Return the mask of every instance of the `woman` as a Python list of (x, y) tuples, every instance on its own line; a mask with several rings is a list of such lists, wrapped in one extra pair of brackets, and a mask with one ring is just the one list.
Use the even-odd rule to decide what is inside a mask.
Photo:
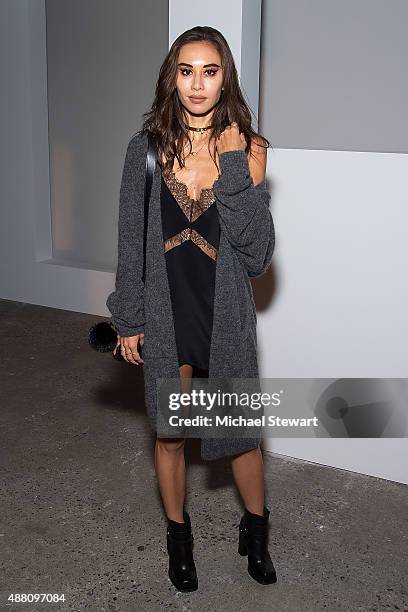
[[(263, 273), (270, 265), (275, 242), (274, 228), (269, 206), (270, 196), (265, 185), (266, 141), (252, 130), (250, 112), (240, 90), (237, 74), (230, 48), (220, 32), (210, 27), (196, 27), (185, 32), (176, 39), (161, 67), (152, 109), (147, 113), (142, 130), (129, 141), (123, 172), (120, 195), (118, 261), (115, 291), (108, 296), (107, 304), (117, 329), (121, 353), (128, 363), (144, 366), (146, 408), (152, 427), (156, 428), (156, 378), (179, 378), (183, 389), (189, 389), (192, 377), (258, 378), (256, 327), (256, 312), (249, 278)], [(276, 581), (276, 573), (267, 548), (267, 531), (269, 511), (265, 506), (263, 464), (258, 438), (202, 438), (201, 455), (207, 461), (230, 455), (234, 479), (246, 508), (239, 527), (239, 554), (248, 556), (248, 572), (259, 583), (268, 584)], [(199, 588), (192, 550), (193, 542), (190, 517), (184, 507), (185, 493), (184, 438), (156, 437), (155, 467), (166, 516), (170, 579), (179, 591), (190, 591)], [(154, 176), (149, 210), (146, 255), (146, 279), (142, 282), (143, 201), (148, 131), (155, 140), (159, 161)]]

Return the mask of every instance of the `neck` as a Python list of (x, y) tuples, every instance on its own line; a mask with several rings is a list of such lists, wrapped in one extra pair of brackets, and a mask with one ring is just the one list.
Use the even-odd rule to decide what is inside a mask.
[[(185, 109), (184, 118), (185, 123), (189, 126), (198, 128), (202, 127), (211, 126), (214, 111), (212, 110), (206, 113), (200, 114), (193, 114)], [(209, 130), (203, 133), (207, 133), (211, 130)]]

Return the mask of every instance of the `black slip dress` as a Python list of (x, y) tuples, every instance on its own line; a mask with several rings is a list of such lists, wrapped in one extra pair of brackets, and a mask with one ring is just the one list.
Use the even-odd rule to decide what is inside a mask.
[(212, 332), (216, 263), (218, 252), (220, 232), (218, 213), (212, 188), (203, 188), (198, 200), (191, 199), (187, 192), (187, 186), (176, 178), (173, 171), (165, 170), (161, 176), (161, 209), (163, 242), (173, 313), (179, 366), (185, 364), (193, 365), (193, 376), (208, 377), (211, 338)]

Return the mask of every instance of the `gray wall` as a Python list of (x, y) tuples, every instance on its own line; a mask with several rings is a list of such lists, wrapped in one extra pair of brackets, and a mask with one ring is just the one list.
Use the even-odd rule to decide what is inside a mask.
[[(264, 0), (262, 16), (260, 127), (275, 149), (268, 151), (268, 182), (272, 196), (272, 207), (277, 239), (271, 273), (253, 281), (258, 309), (259, 349), (261, 376), (275, 378), (321, 378), (321, 388), (340, 387), (346, 400), (355, 379), (367, 379), (365, 383), (372, 392), (370, 424), (378, 425), (378, 379), (407, 378), (408, 359), (406, 313), (408, 309), (408, 284), (406, 280), (408, 204), (408, 142), (406, 61), (408, 44), (402, 37), (408, 18), (408, 2), (308, 0)], [(408, 438), (361, 439), (357, 438), (319, 439), (270, 437), (264, 439), (264, 450), (407, 483)], [(381, 433), (385, 436), (392, 430), (404, 435), (406, 419), (406, 402), (395, 408)]]
[(350, 151), (408, 152), (408, 83), (407, 74), (408, 40), (407, 36), (408, 4), (406, 0), (295, 0), (263, 0), (262, 23), (260, 121), (263, 131), (275, 147), (284, 148), (345, 150)]
[(168, 3), (161, 0), (151, 0), (147, 2), (100, 0), (47, 0), (46, 7), (50, 172), (53, 246), (53, 257), (67, 264), (85, 263), (96, 269), (116, 269), (118, 191), (126, 147), (131, 134), (141, 127), (142, 113), (150, 108), (159, 69), (168, 48)]

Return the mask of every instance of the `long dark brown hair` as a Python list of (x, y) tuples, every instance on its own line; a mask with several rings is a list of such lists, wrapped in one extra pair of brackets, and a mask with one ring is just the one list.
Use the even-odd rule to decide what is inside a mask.
[[(212, 120), (213, 129), (209, 141), (217, 139), (222, 131), (233, 121), (237, 122), (240, 132), (244, 134), (247, 143), (246, 152), (250, 152), (253, 139), (257, 136), (261, 138), (266, 148), (271, 146), (268, 140), (254, 131), (251, 126), (251, 111), (244, 98), (240, 89), (236, 67), (229, 45), (220, 31), (208, 26), (196, 26), (181, 34), (173, 43), (161, 66), (156, 86), (154, 99), (150, 110), (143, 114), (144, 119), (142, 128), (140, 132), (150, 131), (156, 144), (160, 160), (167, 159), (164, 167), (172, 169), (176, 157), (180, 167), (184, 167), (183, 147), (187, 140), (190, 144), (191, 151), (192, 145), (188, 130), (184, 124), (183, 109), (179, 99), (176, 87), (177, 65), (180, 51), (183, 45), (193, 42), (204, 41), (213, 44), (220, 54), (224, 77), (223, 84), (224, 89), (221, 93), (220, 99), (214, 109)], [(212, 158), (217, 167), (216, 159)]]

